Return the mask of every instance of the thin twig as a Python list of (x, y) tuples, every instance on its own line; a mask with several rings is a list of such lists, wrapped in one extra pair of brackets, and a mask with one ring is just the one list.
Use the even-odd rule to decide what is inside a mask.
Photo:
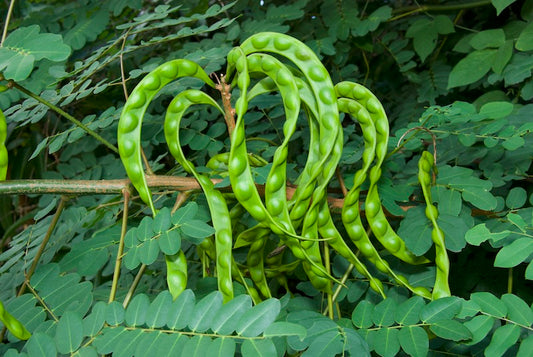
[(6, 17), (3, 31), (0, 44), (0, 47), (2, 47), (7, 36), (8, 29), (10, 20), (11, 19), (14, 6), (15, 0), (11, 0), (10, 3)]
[(127, 293), (123, 302), (123, 306), (125, 309), (128, 305), (142, 277), (147, 266), (148, 265), (142, 264), (130, 288)]
[(119, 279), (124, 248), (124, 243), (125, 237), (127, 230), (127, 225), (129, 206), (130, 193), (128, 189), (124, 187), (123, 192), (124, 202), (123, 209), (123, 213), (121, 230), (121, 234), (116, 258), (112, 284), (110, 293), (108, 303), (111, 303), (115, 298)]
[(190, 195), (191, 195), (192, 191), (183, 191), (185, 192), (180, 192), (177, 197), (174, 205), (171, 211), (171, 214), (174, 214), (186, 201)]
[(16, 296), (21, 296), (25, 291), (26, 287), (29, 283), (32, 276), (35, 271), (41, 257), (45, 250), (45, 248), (56, 226), (60, 216), (63, 210), (68, 199), (64, 196), (62, 196), (52, 220), (38, 250), (28, 271), (25, 275), (25, 279)]

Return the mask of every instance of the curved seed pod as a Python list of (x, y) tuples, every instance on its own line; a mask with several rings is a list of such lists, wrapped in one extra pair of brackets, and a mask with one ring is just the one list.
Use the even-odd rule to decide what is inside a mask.
[(194, 104), (205, 104), (213, 106), (223, 113), (222, 109), (213, 99), (203, 92), (196, 90), (187, 90), (177, 95), (172, 101), (168, 107), (166, 115), (164, 128), (166, 140), (172, 155), (178, 163), (182, 165), (186, 171), (194, 175), (201, 186), (208, 203), (215, 232), (216, 258), (218, 285), (219, 291), (222, 293), (225, 303), (233, 298), (233, 289), (231, 277), (232, 243), (232, 232), (231, 221), (226, 201), (221, 193), (215, 189), (211, 180), (204, 175), (198, 173), (191, 162), (186, 159), (182, 151), (179, 136), (180, 123), (183, 115), (188, 108)]
[(247, 256), (247, 264), (249, 273), (252, 280), (257, 288), (265, 298), (271, 298), (271, 293), (266, 280), (264, 268), (264, 250), (270, 231), (267, 227), (254, 226), (259, 227), (255, 231), (255, 238), (251, 244)]
[[(235, 47), (228, 55), (228, 67), (227, 72), (229, 77), (236, 69), (236, 80), (242, 95), (237, 101), (235, 107), (237, 118), (231, 141), (229, 172), (230, 179), (235, 196), (239, 201), (253, 217), (261, 223), (267, 225), (274, 233), (288, 236), (292, 238), (301, 239), (303, 238), (290, 231), (281, 224), (274, 220), (263, 204), (253, 180), (247, 156), (246, 143), (245, 145), (244, 114), (247, 109), (247, 93), (250, 80), (249, 76), (248, 61), (241, 48)], [(305, 251), (300, 246), (297, 240), (293, 239), (289, 239), (285, 242), (297, 258), (308, 260), (316, 276), (324, 276), (334, 281), (338, 281), (327, 273), (323, 265), (318, 263), (315, 259), (311, 259)], [(292, 76), (289, 71), (283, 73), (284, 79)], [(296, 99), (298, 103), (300, 99)]]
[[(320, 131), (319, 160), (314, 163), (312, 173), (307, 182), (300, 183), (295, 193), (295, 202), (302, 199), (308, 199), (314, 191), (317, 178), (321, 175), (323, 171), (329, 172), (331, 167), (336, 168), (337, 162), (331, 161), (329, 156), (336, 142), (340, 124), (333, 85), (329, 74), (321, 62), (311, 49), (295, 38), (283, 34), (268, 32), (264, 32), (253, 35), (243, 42), (240, 47), (246, 55), (257, 52), (272, 52), (285, 57), (292, 61), (303, 74), (310, 87), (317, 104), (317, 109)], [(307, 212), (303, 208), (297, 211), (291, 210), (291, 217), (293, 221), (301, 220)]]
[[(309, 119), (311, 130), (311, 145), (318, 149), (315, 151), (310, 151), (309, 159), (303, 172), (299, 179), (302, 182), (307, 182), (312, 175), (310, 171), (314, 164), (313, 160), (318, 156), (319, 145), (313, 144), (319, 144), (318, 125), (314, 125), (317, 121), (316, 102), (308, 85), (301, 79), (295, 77), (301, 98), (305, 102), (309, 112)], [(372, 286), (379, 290), (380, 288), (380, 282), (373, 279), (365, 268), (345, 243), (331, 221), (331, 226), (327, 227), (337, 233), (328, 236), (330, 245), (345, 257), (356, 265), (359, 270), (366, 271), (366, 275), (372, 282)], [(255, 86), (251, 90), (248, 97), (250, 97), (275, 90), (277, 85), (272, 81), (262, 80)], [(320, 252), (318, 244), (312, 241), (302, 241), (300, 245), (306, 244), (306, 252), (310, 257), (314, 257), (314, 261), (322, 265)], [(319, 274), (315, 274), (304, 266), (305, 271), (310, 273), (309, 277), (314, 286), (321, 291), (329, 288), (328, 282)], [(309, 237), (318, 236), (317, 231), (317, 225), (313, 227), (308, 227), (306, 233)], [(305, 200), (300, 200), (297, 204), (307, 207), (311, 196)], [(329, 218), (329, 210), (325, 204)], [(383, 292), (381, 286), (381, 294)], [(327, 201), (323, 200), (324, 204)]]
[(381, 166), (386, 156), (389, 131), (388, 121), (384, 110), (378, 99), (366, 88), (358, 84), (349, 82), (342, 82), (336, 85), (337, 91), (342, 97), (354, 99), (362, 105), (370, 114), (376, 130), (376, 164), (370, 171), (370, 182), (365, 205), (365, 211), (367, 220), (375, 236), (386, 249), (392, 254), (398, 258), (410, 264), (421, 264), (429, 262), (427, 258), (417, 256), (407, 249), (404, 242), (394, 231), (387, 220), (383, 210), (377, 188), (377, 183), (381, 175)]
[(0, 320), (9, 331), (17, 338), (21, 340), (25, 340), (29, 339), (32, 335), (28, 331), (23, 324), (10, 314), (5, 308), (1, 300), (0, 303)]
[(369, 112), (360, 104), (354, 100), (340, 97), (338, 100), (339, 110), (348, 114), (354, 119), (358, 121), (362, 129), (365, 143), (365, 148), (362, 155), (363, 163), (362, 168), (358, 170), (354, 176), (354, 183), (351, 189), (346, 196), (342, 210), (342, 220), (349, 237), (366, 259), (370, 261), (379, 271), (392, 277), (396, 282), (417, 294), (429, 299), (431, 295), (427, 289), (419, 287), (415, 288), (410, 285), (405, 277), (397, 274), (391, 269), (387, 261), (383, 260), (374, 246), (371, 242), (367, 234), (361, 219), (359, 207), (359, 200), (360, 188), (366, 179), (368, 170), (375, 156), (376, 137), (374, 123)]
[(438, 210), (432, 203), (431, 190), (431, 177), (430, 173), (434, 167), (434, 157), (428, 151), (423, 151), (418, 163), (419, 170), (418, 179), (422, 189), (425, 201), (427, 206), (426, 211), (426, 216), (431, 221), (433, 226), (432, 235), (432, 239), (435, 245), (435, 252), (436, 256), (435, 260), (436, 268), (436, 277), (432, 295), (433, 299), (451, 296), (448, 280), (450, 265), (445, 243), (445, 238), (444, 233), (437, 224)]
[(132, 92), (123, 109), (118, 126), (118, 144), (120, 156), (128, 176), (144, 202), (148, 204), (154, 214), (156, 213), (152, 200), (151, 193), (147, 185), (141, 157), (141, 131), (142, 121), (147, 108), (154, 96), (167, 84), (181, 77), (195, 77), (201, 79), (214, 89), (215, 85), (202, 68), (197, 64), (191, 61), (182, 59), (178, 59), (164, 63), (145, 76)]
[(283, 127), (284, 139), (280, 146), (276, 149), (272, 163), (272, 167), (267, 178), (265, 186), (265, 199), (266, 207), (272, 218), (284, 225), (286, 230), (294, 233), (289, 214), (286, 195), (286, 167), (289, 141), (295, 130), (300, 108), (300, 99), (298, 95), (298, 88), (291, 72), (278, 60), (270, 55), (262, 54), (252, 54), (247, 57), (249, 73), (256, 72), (262, 73), (273, 79), (276, 86), (279, 90), (282, 98), (286, 115), (286, 120)]
[(167, 270), (167, 282), (168, 288), (174, 300), (186, 289), (187, 281), (187, 261), (184, 253), (181, 249), (179, 252), (173, 255), (166, 255), (165, 259)]
[(7, 175), (8, 161), (8, 154), (7, 150), (5, 146), (5, 142), (7, 137), (7, 128), (6, 119), (2, 111), (0, 109), (0, 181), (5, 180)]

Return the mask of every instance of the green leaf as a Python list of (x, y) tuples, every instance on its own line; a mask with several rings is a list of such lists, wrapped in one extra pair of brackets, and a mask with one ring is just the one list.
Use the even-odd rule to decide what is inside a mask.
[(26, 348), (29, 356), (56, 356), (57, 352), (56, 347), (52, 338), (48, 335), (41, 332), (37, 332), (32, 335), (26, 344)]
[(522, 207), (525, 203), (527, 199), (527, 193), (525, 189), (521, 187), (513, 187), (509, 192), (506, 198), (506, 206), (511, 209), (516, 209)]
[(470, 345), (476, 344), (484, 339), (492, 329), (493, 325), (494, 327), (495, 318), (485, 315), (479, 315), (472, 318), (471, 320), (464, 322), (464, 326), (468, 328), (472, 334), (472, 340), (467, 343)]
[(186, 327), (191, 321), (193, 310), (195, 303), (195, 296), (191, 289), (187, 289), (183, 291), (173, 303), (168, 314), (167, 319), (166, 325), (170, 328), (176, 330), (180, 330)]
[(142, 243), (141, 243), (137, 250), (139, 255), (138, 255), (140, 262), (146, 265), (152, 264), (157, 260), (159, 253), (159, 242), (155, 239), (150, 239)]
[(215, 357), (235, 356), (236, 347), (235, 339), (229, 338), (217, 338), (213, 340), (210, 346), (206, 356)]
[(525, 261), (533, 252), (533, 238), (520, 238), (505, 246), (500, 250), (496, 256), (494, 264), (495, 267), (508, 268), (516, 266), (521, 263)]
[(388, 6), (382, 6), (369, 15), (368, 18), (361, 21), (353, 21), (357, 24), (352, 27), (352, 34), (355, 36), (364, 36), (368, 33), (376, 30), (381, 23), (387, 21), (392, 15), (392, 8)]
[(526, 302), (519, 297), (515, 295), (511, 294), (503, 294), (501, 299), (507, 307), (508, 311), (508, 319), (519, 324), (526, 326), (531, 326), (533, 323), (533, 312)]
[(526, 279), (531, 280), (533, 280), (533, 261), (529, 263), (526, 269), (525, 275)]
[(331, 356), (335, 356), (343, 351), (343, 341), (341, 335), (338, 330), (331, 330), (320, 334), (313, 339), (309, 347), (302, 355), (302, 357), (321, 356), (326, 357)]
[(7, 37), (0, 48), (0, 71), (3, 71), (5, 78), (17, 81), (21, 81), (29, 77), (35, 65), (35, 61), (39, 61), (45, 58), (54, 62), (62, 61), (68, 58), (71, 52), (70, 47), (63, 43), (62, 36), (49, 33), (44, 33), (40, 34), (40, 28), (37, 24), (26, 27), (19, 27), (11, 33)]
[(370, 302), (366, 300), (361, 300), (352, 313), (352, 321), (355, 326), (359, 328), (369, 328), (373, 326), (372, 315), (374, 309), (374, 305)]
[(492, 182), (487, 180), (483, 180), (473, 175), (473, 171), (464, 167), (443, 165), (444, 166), (439, 167), (439, 174), (437, 178), (437, 183), (456, 189), (462, 192), (463, 199), (471, 203), (478, 208), (486, 210), (491, 210), (495, 208), (497, 204), (497, 201), (490, 191), (492, 188)]
[(432, 244), (431, 235), (432, 228), (430, 222), (425, 215), (425, 209), (421, 207), (417, 207), (412, 209), (411, 209), (406, 213), (405, 218), (400, 224), (398, 231), (398, 235), (405, 238), (406, 246), (416, 255), (423, 255), (429, 250)]
[(87, 281), (80, 282), (81, 277), (77, 274), (73, 273), (64, 275), (59, 273), (59, 265), (54, 263), (44, 265), (40, 265), (35, 272), (30, 281), (35, 290), (40, 293), (48, 307), (56, 316), (60, 316), (67, 310), (77, 312), (81, 315), (85, 315), (92, 304), (93, 298), (92, 290), (93, 288), (92, 283)]
[(445, 214), (453, 216), (457, 216), (461, 213), (462, 203), (461, 195), (458, 191), (439, 186), (433, 186), (431, 189), (432, 196), (434, 201), (438, 203), (439, 214)]
[(217, 314), (222, 305), (222, 294), (218, 291), (213, 291), (197, 303), (192, 313), (190, 321), (188, 325), (191, 330), (195, 332), (203, 332), (210, 328), (213, 319)]
[(153, 228), (152, 228), (154, 224), (153, 218), (149, 216), (145, 216), (141, 221), (138, 227), (137, 226), (136, 235), (137, 239), (141, 242), (150, 240), (154, 235), (153, 232)]
[(237, 329), (240, 318), (244, 313), (252, 308), (252, 302), (250, 296), (243, 294), (236, 297), (222, 306), (212, 321), (211, 328), (215, 333), (223, 335), (228, 335), (232, 333)]
[(501, 356), (512, 346), (516, 343), (520, 335), (521, 329), (519, 326), (512, 324), (508, 324), (500, 327), (495, 330), (492, 336), (491, 341), (485, 351), (485, 356)]
[(167, 207), (163, 207), (162, 209), (158, 211), (156, 216), (153, 219), (152, 231), (156, 234), (158, 233), (162, 233), (168, 230), (171, 226), (171, 213), (169, 208)]
[(152, 302), (149, 307), (146, 313), (145, 322), (146, 325), (151, 328), (158, 328), (162, 327), (166, 324), (168, 315), (172, 305), (172, 297), (169, 291), (165, 290), (158, 294), (156, 298)]
[(122, 305), (118, 301), (114, 301), (107, 305), (107, 306), (105, 314), (105, 318), (106, 322), (110, 325), (117, 325), (121, 324), (124, 320), (125, 311)]
[(507, 308), (505, 304), (492, 294), (488, 292), (478, 292), (471, 294), (471, 299), (480, 306), (481, 310), (482, 311), (489, 314), (499, 318), (504, 318), (507, 313)]
[(344, 337), (344, 341), (345, 345), (344, 350), (348, 352), (351, 356), (355, 356), (362, 355), (366, 356), (370, 355), (369, 347), (368, 345), (361, 335), (352, 328), (345, 328), (343, 331)]
[(524, 146), (525, 145), (525, 141), (523, 137), (516, 135), (509, 138), (507, 138), (503, 141), (502, 145), (505, 149), (509, 151), (513, 151)]
[(276, 299), (269, 299), (260, 303), (244, 313), (239, 321), (237, 330), (235, 331), (240, 335), (246, 337), (255, 337), (262, 333), (277, 317), (281, 309), (280, 301)]
[(144, 294), (135, 295), (127, 307), (125, 314), (125, 321), (128, 326), (140, 326), (144, 324), (146, 316), (150, 303), (148, 296)]
[(504, 78), (506, 87), (507, 86), (520, 83), (531, 77), (531, 72), (533, 65), (533, 57), (527, 54), (519, 53), (515, 53), (512, 57), (510, 62), (505, 68), (502, 74)]
[(207, 356), (207, 352), (211, 346), (211, 338), (207, 336), (200, 335), (196, 335), (189, 339), (183, 348), (181, 356), (187, 356), (202, 357)]
[(100, 33), (104, 31), (109, 21), (109, 15), (107, 9), (102, 9), (96, 13), (92, 14), (78, 22), (75, 26), (66, 33), (64, 38), (65, 42), (75, 50), (83, 48), (88, 41), (94, 41)]
[(517, 0), (492, 0), (492, 3), (494, 7), (495, 7), (497, 11), (497, 15), (500, 15), (503, 10), (510, 5), (516, 1)]
[(436, 28), (433, 23), (428, 19), (421, 19), (412, 24), (409, 28), (406, 33), (406, 37), (410, 37), (413, 38), (413, 44), (415, 51), (419, 56), (423, 62), (427, 57), (435, 49), (438, 37), (438, 33)]
[(513, 54), (513, 40), (507, 40), (498, 50), (494, 58), (494, 61), (492, 65), (492, 70), (497, 74), (501, 75), (503, 72), (506, 66), (509, 62)]
[(522, 31), (519, 36), (515, 45), (516, 49), (520, 51), (528, 51), (533, 50), (533, 22), (530, 22)]
[(384, 357), (392, 356), (396, 356), (400, 349), (399, 334), (399, 329), (384, 328), (377, 331), (374, 335), (374, 339), (373, 343), (375, 352)]
[(506, 230), (501, 232), (493, 233), (487, 228), (485, 223), (479, 224), (470, 229), (465, 235), (465, 239), (469, 244), (478, 246), (485, 241), (490, 239), (496, 241), (504, 238), (508, 236), (511, 232)]
[(469, 329), (459, 322), (454, 320), (442, 320), (434, 322), (430, 326), (430, 330), (436, 335), (442, 338), (451, 340), (456, 341), (467, 340), (472, 338), (472, 334)]
[(533, 349), (533, 335), (531, 335), (526, 338), (520, 343), (520, 346), (517, 354), (516, 357), (528, 357)]
[(64, 354), (70, 353), (78, 349), (81, 344), (83, 337), (83, 326), (81, 317), (76, 313), (69, 311), (67, 311), (59, 320), (57, 324), (55, 336), (55, 341), (58, 352)]
[(180, 228), (183, 234), (189, 237), (199, 239), (203, 239), (212, 235), (216, 232), (213, 227), (202, 221), (198, 220), (192, 220), (182, 224)]
[(180, 225), (195, 218), (198, 212), (198, 204), (193, 201), (180, 208), (172, 215), (171, 220), (174, 225)]
[(83, 319), (83, 335), (91, 337), (95, 336), (102, 328), (105, 322), (106, 318), (106, 314), (107, 304), (102, 301), (98, 301), (92, 308), (91, 314)]
[(272, 340), (270, 339), (261, 340), (247, 339), (242, 344), (241, 348), (241, 352), (243, 357), (277, 357), (277, 351), (275, 346)]
[(435, 26), (439, 34), (449, 34), (455, 32), (454, 25), (453, 21), (451, 20), (449, 16), (443, 15), (436, 15), (434, 19)]
[(372, 315), (372, 319), (375, 325), (380, 327), (383, 326), (391, 326), (394, 322), (394, 315), (396, 311), (397, 303), (392, 299), (385, 299), (378, 304), (377, 304), (373, 310)]
[(455, 65), (450, 73), (448, 84), (448, 89), (473, 83), (477, 81), (487, 74), (491, 68), (494, 56), (495, 56), (497, 50), (489, 49), (473, 51)]
[(429, 340), (428, 336), (426, 332), (422, 327), (418, 326), (408, 326), (400, 329), (398, 336), (399, 341), (402, 348), (405, 352), (414, 357), (419, 356), (423, 357), (428, 354), (429, 346)]
[(447, 249), (454, 252), (460, 252), (466, 246), (466, 242), (464, 238), (466, 233), (469, 229), (469, 226), (464, 217), (459, 217), (446, 214), (440, 214), (437, 221), (439, 226), (445, 234), (445, 244)]
[(169, 255), (173, 255), (177, 253), (181, 248), (181, 235), (179, 230), (173, 229), (162, 233), (158, 240), (159, 248), (164, 254)]
[(487, 48), (498, 48), (505, 43), (505, 34), (503, 29), (492, 29), (490, 30), (481, 31), (474, 35), (470, 40), (470, 44), (473, 48), (477, 50), (481, 50)]
[(302, 326), (294, 323), (279, 321), (280, 322), (275, 322), (266, 328), (263, 334), (264, 337), (293, 336), (297, 336), (302, 340), (307, 336), (307, 330)]
[(509, 213), (508, 213), (506, 217), (509, 222), (514, 225), (521, 231), (525, 233), (526, 232), (527, 224), (522, 216), (518, 214), (511, 212)]
[(479, 113), (487, 118), (492, 119), (497, 119), (506, 117), (511, 114), (514, 109), (514, 105), (510, 102), (498, 101), (490, 102), (483, 105), (480, 109)]
[(424, 322), (428, 323), (432, 323), (438, 321), (447, 319), (451, 319), (456, 316), (459, 312), (461, 308), (461, 300), (456, 297), (446, 297), (432, 301), (426, 305), (425, 305), (420, 314), (420, 319)]
[(419, 322), (419, 317), (420, 313), (424, 307), (425, 303), (422, 297), (418, 296), (414, 296), (398, 305), (394, 317), (397, 323), (403, 325), (413, 325)]

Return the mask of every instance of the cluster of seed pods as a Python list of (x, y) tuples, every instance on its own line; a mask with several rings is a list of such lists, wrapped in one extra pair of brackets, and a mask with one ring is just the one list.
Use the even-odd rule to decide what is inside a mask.
[[(342, 214), (342, 221), (349, 238), (363, 257), (396, 282), (413, 293), (429, 299), (448, 296), (448, 263), (442, 230), (437, 225), (438, 212), (431, 202), (429, 173), (433, 166), (426, 153), (422, 156), (419, 177), (428, 206), (427, 215), (434, 227), (432, 238), (436, 246), (437, 280), (432, 294), (427, 288), (411, 286), (406, 278), (394, 272), (372, 243), (363, 224), (360, 209), (360, 190), (368, 175), (369, 187), (365, 202), (366, 218), (374, 236), (389, 253), (410, 264), (421, 264), (429, 262), (426, 258), (414, 255), (391, 227), (382, 208), (377, 185), (381, 175), (381, 166), (386, 156), (389, 131), (387, 118), (380, 102), (368, 89), (356, 83), (342, 82), (334, 86), (326, 69), (311, 49), (293, 37), (277, 33), (257, 33), (229, 52), (226, 77), (239, 89), (239, 96), (234, 104), (236, 121), (231, 137), (230, 152), (219, 155), (210, 165), (227, 167), (233, 193), (238, 203), (230, 210), (223, 194), (215, 188), (209, 177), (198, 172), (192, 163), (185, 158), (179, 139), (180, 121), (190, 107), (197, 104), (210, 105), (225, 115), (224, 109), (209, 95), (199, 90), (186, 90), (177, 95), (169, 105), (165, 118), (165, 135), (171, 154), (184, 169), (195, 177), (205, 193), (216, 233), (214, 239), (207, 239), (198, 249), (215, 261), (219, 288), (226, 302), (233, 297), (232, 279), (244, 282), (243, 275), (233, 257), (233, 249), (249, 246), (245, 268), (255, 285), (248, 290), (255, 300), (271, 296), (266, 277), (265, 261), (283, 282), (282, 270), (294, 269), (295, 264), (271, 266), (282, 262), (281, 255), (266, 257), (265, 244), (274, 234), (280, 238), (280, 244), (287, 247), (302, 265), (312, 285), (322, 292), (331, 292), (332, 281), (337, 281), (329, 272), (322, 259), (321, 241), (327, 241), (328, 246), (350, 262), (368, 281), (372, 289), (385, 296), (382, 282), (372, 275), (338, 230), (331, 215), (327, 200), (327, 188), (334, 174), (342, 154), (343, 132), (339, 117), (342, 111), (361, 125), (365, 145), (362, 157), (362, 167), (355, 173), (352, 188), (345, 198)], [(140, 140), (142, 119), (151, 100), (169, 82), (185, 76), (199, 78), (212, 88), (216, 86), (200, 66), (188, 60), (174, 60), (160, 66), (146, 76), (133, 91), (124, 108), (118, 128), (119, 151), (128, 175), (141, 197), (157, 215), (142, 167)], [(254, 182), (251, 157), (246, 148), (245, 115), (252, 98), (275, 91), (279, 92), (282, 99), (286, 120), (283, 126), (284, 139), (275, 151), (262, 198)], [(298, 186), (290, 200), (286, 194), (288, 146), (301, 113), (307, 115), (310, 137), (307, 161), (297, 181)], [(181, 251), (177, 256), (166, 258), (169, 289), (175, 297), (185, 288), (187, 275), (185, 259)], [(235, 221), (246, 211), (259, 223), (233, 237)]]

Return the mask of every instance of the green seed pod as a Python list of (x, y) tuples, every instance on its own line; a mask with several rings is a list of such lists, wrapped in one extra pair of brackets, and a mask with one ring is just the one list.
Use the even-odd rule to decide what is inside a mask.
[(32, 335), (28, 331), (23, 324), (10, 314), (5, 308), (1, 300), (0, 303), (0, 320), (9, 331), (17, 338), (21, 340), (25, 340), (29, 339)]
[(185, 255), (181, 249), (179, 252), (173, 255), (166, 255), (165, 259), (167, 270), (167, 282), (168, 288), (174, 300), (186, 289), (187, 281), (187, 261)]
[(426, 213), (427, 218), (431, 221), (433, 228), (431, 236), (435, 246), (435, 252), (436, 256), (435, 263), (437, 267), (435, 282), (431, 298), (436, 299), (444, 297), (451, 296), (448, 280), (450, 265), (445, 243), (445, 238), (444, 233), (437, 224), (438, 212), (437, 208), (433, 204), (431, 194), (431, 172), (434, 167), (433, 155), (424, 150), (418, 164), (419, 170), (418, 176), (422, 189), (425, 201), (427, 206)]
[(226, 201), (220, 192), (214, 188), (214, 185), (208, 177), (198, 173), (192, 163), (186, 159), (181, 148), (179, 130), (181, 120), (185, 112), (191, 105), (198, 104), (205, 104), (213, 106), (223, 114), (222, 108), (209, 96), (201, 91), (193, 90), (187, 90), (177, 95), (170, 104), (167, 110), (164, 127), (166, 140), (171, 153), (178, 163), (182, 165), (186, 171), (194, 175), (197, 180), (200, 184), (207, 200), (212, 219), (213, 225), (215, 229), (215, 242), (218, 285), (219, 291), (222, 293), (225, 303), (233, 298), (233, 292), (231, 266), (232, 254), (232, 231), (231, 220)]

